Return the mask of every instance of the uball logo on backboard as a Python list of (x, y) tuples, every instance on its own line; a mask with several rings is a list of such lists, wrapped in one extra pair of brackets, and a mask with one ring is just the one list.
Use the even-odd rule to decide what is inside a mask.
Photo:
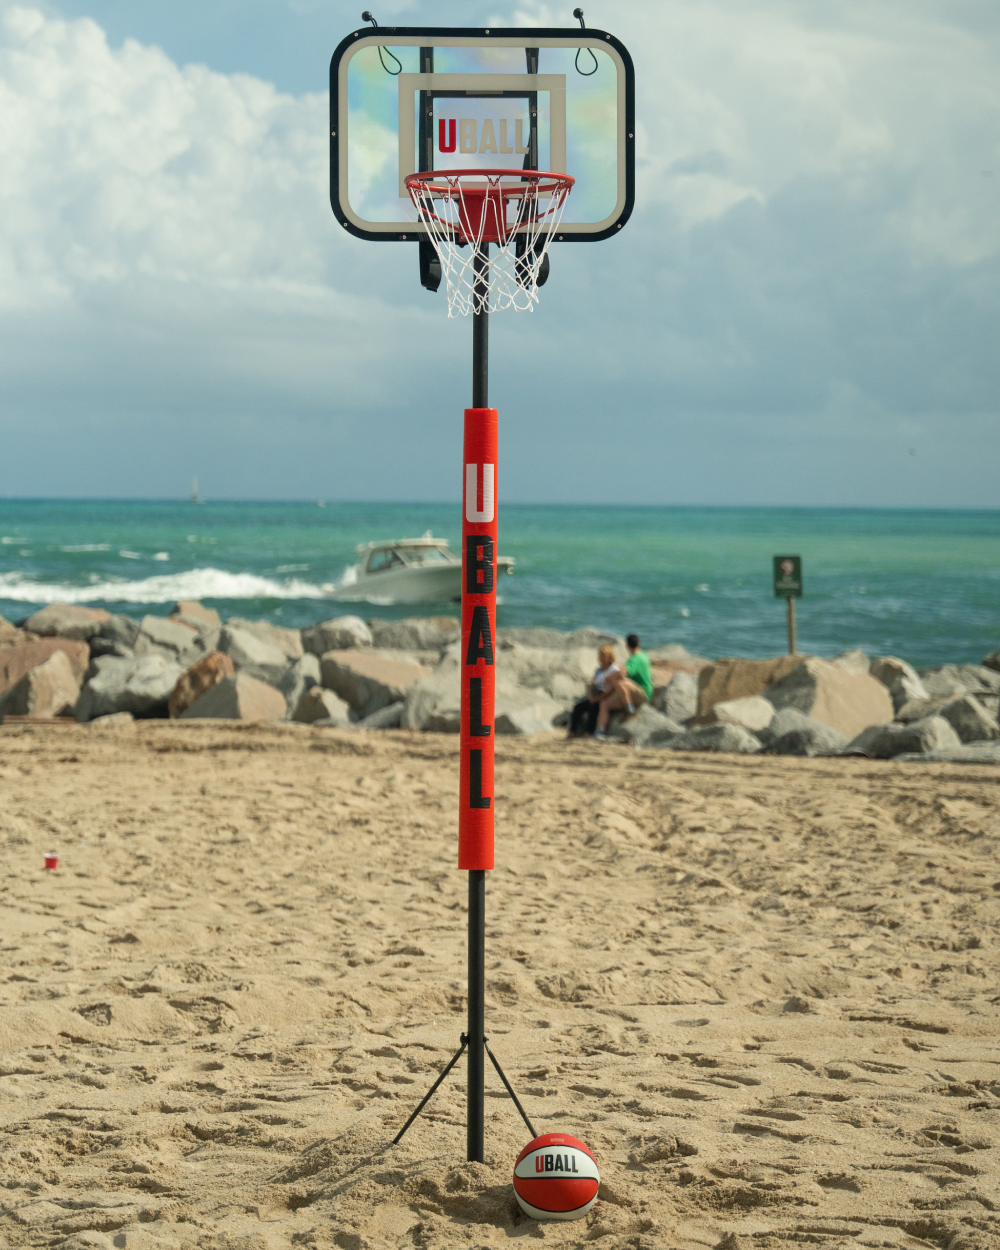
[[(481, 131), (477, 119), (440, 118), (438, 124), (438, 146), (440, 152), (468, 154), (525, 155), (529, 153), (529, 147), (524, 144), (525, 118), (503, 118), (495, 119), (487, 118), (483, 120)], [(513, 146), (510, 141), (511, 133), (511, 120), (513, 120)]]

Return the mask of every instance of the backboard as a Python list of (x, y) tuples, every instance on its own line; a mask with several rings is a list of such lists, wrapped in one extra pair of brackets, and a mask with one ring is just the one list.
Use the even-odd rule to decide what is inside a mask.
[(408, 175), (431, 170), (530, 169), (570, 174), (576, 181), (554, 241), (596, 241), (615, 235), (630, 217), (634, 198), (634, 84), (631, 58), (622, 43), (599, 30), (366, 27), (346, 36), (333, 55), (330, 74), (331, 202), (336, 219), (355, 236), (375, 241), (414, 241), (426, 238), (404, 182)]

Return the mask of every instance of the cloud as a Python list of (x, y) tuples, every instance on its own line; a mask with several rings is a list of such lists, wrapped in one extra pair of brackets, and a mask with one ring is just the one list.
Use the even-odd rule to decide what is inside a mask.
[[(992, 504), (1000, 455), (996, 434), (1000, 153), (1000, 20), (975, 3), (886, 5), (680, 0), (619, 6), (613, 27), (636, 57), (639, 153), (637, 211), (622, 236), (601, 245), (557, 248), (540, 311), (494, 319), (492, 397), (504, 410), (507, 497), (605, 500)], [(290, 95), (255, 77), (177, 64), (158, 48), (127, 40), (113, 48), (95, 20), (60, 20), (29, 8), (0, 5), (0, 467), (0, 494), (177, 494), (195, 471), (212, 495), (439, 498), (455, 496), (454, 445), (468, 380), (470, 326), (445, 320), (443, 300), (420, 290), (412, 247), (366, 244), (343, 234), (328, 209), (325, 95)], [(498, 16), (484, 4), (478, 21), (565, 25), (563, 12), (520, 3)], [(423, 6), (407, 5), (406, 21), (428, 20)]]

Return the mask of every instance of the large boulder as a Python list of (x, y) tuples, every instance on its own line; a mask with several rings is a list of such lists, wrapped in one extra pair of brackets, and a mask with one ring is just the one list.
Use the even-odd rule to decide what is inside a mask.
[(232, 659), (224, 653), (216, 651), (204, 657), (183, 673), (177, 682), (168, 701), (168, 711), (171, 718), (178, 718), (204, 694), (215, 685), (226, 677), (234, 675), (235, 671)]
[(34, 640), (37, 636), (14, 625), (0, 614), (0, 648), (12, 646), (20, 646)]
[(983, 658), (982, 662), (982, 666), (992, 671), (1000, 672), (1000, 650), (996, 650)]
[(677, 670), (672, 675), (668, 684), (654, 694), (653, 706), (674, 722), (684, 724), (696, 715), (698, 704), (698, 675), (684, 670)]
[(330, 725), (344, 727), (350, 725), (350, 706), (332, 691), (315, 685), (303, 693), (292, 714), (291, 718), (294, 722), (312, 724), (321, 720)]
[(804, 657), (787, 655), (765, 660), (723, 659), (702, 669), (698, 675), (698, 706), (695, 724), (715, 723), (713, 711), (715, 704), (739, 698), (764, 694), (768, 687), (804, 662)]
[(206, 653), (199, 644), (200, 635), (197, 628), (176, 619), (147, 615), (142, 620), (132, 648), (136, 656), (160, 654), (186, 668)]
[(1000, 673), (988, 667), (975, 665), (945, 665), (921, 670), (919, 676), (930, 697), (969, 694), (979, 697), (983, 695), (994, 696), (1000, 693)]
[(74, 672), (69, 659), (64, 651), (56, 650), (41, 664), (30, 670), (0, 696), (0, 718), (7, 715), (51, 717), (72, 715), (80, 692), (80, 678)]
[(276, 689), (242, 671), (224, 678), (212, 687), (181, 714), (181, 719), (213, 718), (258, 721), (281, 720), (286, 714), (287, 709), (284, 696)]
[(131, 658), (105, 657), (99, 661), (99, 671), (85, 683), (76, 706), (77, 721), (88, 721), (100, 716), (127, 711), (140, 718), (166, 717), (168, 713), (168, 700), (182, 674), (181, 667), (160, 653)]
[(368, 622), (373, 644), (376, 648), (386, 648), (402, 650), (440, 650), (460, 637), (460, 621), (456, 617), (440, 616), (427, 618), (414, 617), (396, 621), (374, 619)]
[(257, 633), (227, 625), (221, 631), (218, 648), (231, 657), (237, 672), (243, 672), (257, 680), (277, 687), (282, 681), (292, 663), (285, 651), (260, 637)]
[(181, 600), (176, 602), (170, 613), (170, 617), (189, 622), (198, 627), (213, 629), (220, 629), (222, 623), (219, 613), (215, 610), (204, 606), (198, 601)]
[[(98, 643), (105, 642), (116, 645), (132, 653), (141, 628), (139, 621), (125, 615), (113, 615), (101, 624), (99, 632), (89, 640), (93, 654)], [(98, 650), (96, 654), (109, 653)]]
[(1000, 739), (1000, 727), (995, 717), (991, 716), (974, 695), (964, 695), (946, 702), (938, 709), (937, 714), (945, 719), (954, 729), (962, 743), (990, 741)]
[(110, 618), (110, 613), (103, 609), (96, 609), (64, 604), (51, 604), (32, 615), (24, 624), (27, 630), (40, 636), (58, 636), (76, 640), (85, 641), (99, 631), (102, 623)]
[(853, 673), (870, 673), (871, 662), (868, 656), (860, 649), (856, 649), (841, 653), (831, 659), (831, 663)]
[(426, 676), (428, 669), (414, 661), (383, 657), (371, 651), (333, 651), (324, 655), (320, 661), (322, 686), (333, 691), (351, 707), (359, 719), (363, 719), (381, 708), (402, 700), (416, 683)]
[(303, 657), (304, 649), (300, 631), (283, 628), (266, 621), (254, 621), (234, 617), (226, 621), (226, 628), (230, 630), (238, 630), (252, 635), (280, 651), (292, 662)]
[(725, 723), (738, 725), (756, 733), (767, 728), (775, 714), (775, 706), (765, 696), (746, 696), (741, 698), (716, 703), (713, 710), (717, 723)]
[(500, 627), (497, 631), (497, 646), (499, 651), (515, 646), (547, 650), (574, 650), (585, 649), (590, 652), (592, 668), (596, 666), (596, 650), (603, 645), (610, 645), (616, 648), (619, 658), (623, 658), (625, 654), (625, 640), (618, 636), (589, 627), (583, 627), (571, 632), (565, 632), (543, 627)]
[(445, 658), (438, 667), (423, 676), (408, 689), (401, 724), (405, 728), (436, 732), (460, 732), (460, 665), (458, 655)]
[(692, 727), (680, 734), (664, 739), (652, 738), (650, 745), (683, 751), (706, 751), (755, 754), (761, 750), (761, 742), (753, 733), (738, 725), (717, 723)]
[(361, 730), (368, 730), (396, 728), (401, 726), (405, 702), (401, 701), (382, 708), (360, 721), (355, 723), (354, 728)]
[(350, 615), (327, 620), (301, 630), (302, 645), (306, 651), (319, 657), (331, 650), (354, 650), (372, 645), (372, 634), (366, 623), (359, 617)]
[(860, 733), (841, 751), (845, 755), (861, 755), (876, 759), (888, 759), (903, 754), (924, 754), (931, 752), (953, 750), (961, 745), (959, 737), (947, 720), (939, 716), (931, 716), (908, 724), (894, 723), (871, 726)]
[[(596, 665), (594, 653), (585, 648), (542, 649), (516, 644), (510, 644), (498, 650), (496, 656), (498, 688), (542, 691), (565, 707), (585, 695)], [(459, 652), (456, 648), (455, 659), (459, 658)]]
[(790, 706), (776, 712), (768, 727), (759, 734), (766, 750), (776, 754), (806, 756), (834, 754), (848, 744), (848, 736)]
[(495, 699), (495, 733), (529, 735), (553, 729), (553, 719), (563, 710), (562, 704), (548, 696), (543, 690), (509, 687), (498, 687)]
[(928, 698), (929, 694), (916, 671), (906, 662), (894, 656), (885, 656), (872, 660), (869, 671), (870, 675), (884, 685), (890, 693), (895, 711), (911, 700)]
[(608, 732), (608, 737), (613, 740), (632, 744), (639, 750), (651, 745), (658, 745), (684, 733), (684, 727), (646, 703), (632, 716), (618, 720)]
[(306, 653), (289, 667), (278, 686), (290, 709), (295, 709), (305, 692), (321, 683), (321, 669), (319, 657), (311, 653)]
[(882, 683), (870, 675), (852, 672), (819, 659), (810, 657), (766, 689), (765, 696), (778, 709), (792, 707), (852, 738), (867, 727), (892, 721), (894, 709), (889, 692)]
[(28, 672), (42, 664), (58, 651), (65, 654), (78, 683), (82, 681), (87, 671), (90, 657), (87, 642), (57, 637), (36, 638), (21, 645), (0, 647), (0, 694), (19, 682)]

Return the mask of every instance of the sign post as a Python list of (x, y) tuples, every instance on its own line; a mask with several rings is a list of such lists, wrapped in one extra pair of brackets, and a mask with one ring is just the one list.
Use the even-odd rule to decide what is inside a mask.
[(802, 595), (802, 562), (800, 556), (779, 556), (773, 556), (773, 581), (775, 597), (786, 599), (787, 609), (788, 653), (793, 656), (796, 652), (795, 613), (794, 600)]

